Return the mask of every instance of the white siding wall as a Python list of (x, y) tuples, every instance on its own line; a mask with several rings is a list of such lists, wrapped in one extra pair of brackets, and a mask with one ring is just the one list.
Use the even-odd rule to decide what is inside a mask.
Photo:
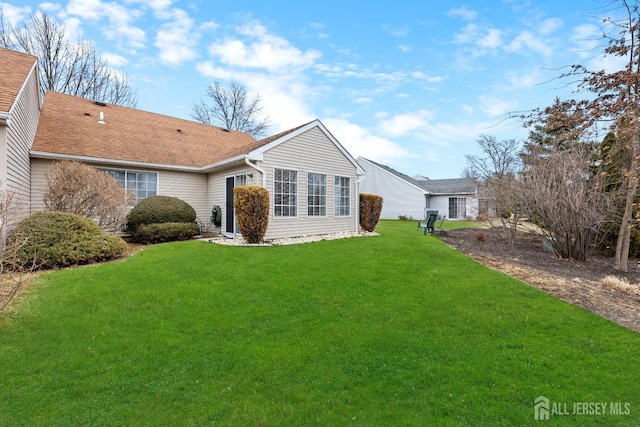
[(2, 151), (6, 150), (2, 155), (2, 164), (7, 166), (2, 172), (0, 178), (8, 191), (15, 192), (19, 217), (27, 216), (30, 212), (29, 204), (31, 183), (30, 182), (30, 165), (29, 152), (36, 132), (40, 111), (39, 94), (37, 82), (37, 75), (35, 71), (30, 74), (11, 111), (11, 119), (10, 124), (6, 131), (6, 145), (2, 144)]
[[(477, 217), (478, 209), (478, 202), (475, 194), (460, 195), (443, 195), (431, 196), (430, 201), (430, 210), (437, 210), (439, 216), (446, 216), (447, 219), (462, 220), (467, 218), (474, 219)], [(449, 199), (450, 197), (466, 198), (466, 213), (464, 218), (449, 218)]]
[(411, 216), (414, 219), (423, 219), (426, 202), (424, 192), (396, 176), (360, 158), (359, 163), (367, 173), (360, 185), (360, 193), (366, 193), (375, 194), (383, 197), (383, 206), (381, 214), (381, 219), (398, 219), (399, 215)]
[[(125, 168), (115, 165), (104, 165), (91, 165), (100, 168), (104, 168), (123, 169), (158, 173), (158, 194), (168, 196), (176, 197), (190, 204), (196, 211), (197, 216), (205, 223), (210, 218), (210, 208), (207, 202), (207, 176), (203, 174), (184, 172), (147, 169), (137, 169)], [(32, 159), (32, 180), (31, 197), (32, 211), (40, 211), (45, 209), (42, 197), (46, 182), (44, 175), (49, 168), (53, 161), (41, 159)]]

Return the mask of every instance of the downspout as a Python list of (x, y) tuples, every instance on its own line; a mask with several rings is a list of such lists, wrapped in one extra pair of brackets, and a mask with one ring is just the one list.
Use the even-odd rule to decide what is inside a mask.
[(262, 187), (266, 189), (266, 175), (265, 170), (250, 162), (249, 157), (245, 156), (244, 160), (247, 165), (255, 169), (261, 173), (262, 175)]
[(355, 225), (355, 229), (358, 234), (359, 231), (359, 198), (360, 194), (359, 185), (365, 178), (366, 176), (364, 173), (356, 182), (356, 197), (357, 195), (355, 206), (356, 206)]

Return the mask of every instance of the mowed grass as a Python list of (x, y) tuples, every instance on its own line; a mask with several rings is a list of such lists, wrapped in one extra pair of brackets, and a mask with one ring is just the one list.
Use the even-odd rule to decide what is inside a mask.
[(542, 394), (572, 412), (574, 403), (593, 402), (619, 403), (629, 414), (552, 414), (546, 425), (638, 425), (640, 418), (640, 335), (557, 299), (514, 279), (488, 269), (443, 244), (438, 238), (416, 233), (416, 222), (384, 221), (378, 226), (379, 236), (276, 247), (229, 247), (194, 241), (153, 246), (125, 261), (43, 274), (9, 313), (0, 318), (0, 366), (3, 372), (0, 393), (0, 425), (20, 426), (121, 425), (176, 425), (275, 426), (336, 425), (388, 426), (392, 425), (487, 426), (541, 425), (534, 418), (534, 399)]

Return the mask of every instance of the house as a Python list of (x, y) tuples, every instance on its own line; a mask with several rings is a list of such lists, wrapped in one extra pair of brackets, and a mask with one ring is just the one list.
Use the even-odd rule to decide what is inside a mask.
[(0, 160), (2, 181), (8, 190), (18, 190), (26, 207), (26, 214), (45, 209), (42, 197), (46, 181), (45, 174), (54, 161), (68, 159), (87, 163), (112, 175), (127, 189), (135, 192), (138, 201), (153, 194), (177, 197), (191, 204), (205, 226), (209, 226), (212, 208), (220, 205), (222, 212), (222, 232), (231, 237), (238, 234), (233, 212), (233, 187), (243, 185), (261, 185), (270, 193), (270, 220), (266, 235), (267, 239), (339, 232), (358, 232), (358, 182), (363, 174), (361, 167), (318, 119), (262, 140), (256, 140), (248, 134), (172, 117), (53, 92), (46, 92), (42, 103), (39, 96), (36, 57), (0, 48), (0, 142), (4, 151)]
[(448, 219), (457, 220), (476, 217), (478, 212), (477, 186), (474, 181), (466, 178), (448, 179), (429, 179), (420, 175), (411, 177), (386, 166), (364, 158), (360, 157), (356, 160), (364, 170), (366, 175), (360, 186), (361, 193), (377, 194), (383, 197), (382, 219), (397, 219), (402, 216), (418, 219), (426, 218), (426, 211), (437, 211), (438, 215)]

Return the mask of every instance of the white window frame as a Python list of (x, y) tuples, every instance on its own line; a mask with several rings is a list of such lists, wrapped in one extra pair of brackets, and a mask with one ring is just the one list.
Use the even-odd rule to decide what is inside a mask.
[[(334, 176), (334, 217), (351, 217), (351, 204), (352, 200), (351, 187), (351, 177), (345, 176)], [(344, 196), (340, 190), (346, 188), (348, 191), (348, 195)], [(343, 180), (347, 180), (347, 187), (343, 186)], [(347, 203), (345, 204), (342, 202), (346, 199)]]
[[(148, 197), (158, 195), (159, 181), (159, 176), (158, 172), (112, 168), (100, 168), (100, 170), (112, 176), (118, 183), (122, 185), (126, 192), (130, 192), (134, 193), (136, 197), (135, 204)], [(133, 181), (136, 183), (135, 188), (130, 188), (132, 185), (129, 180), (129, 174), (144, 174), (148, 176), (151, 175), (155, 176), (155, 190), (150, 190), (149, 188), (141, 189), (138, 188), (138, 181)], [(124, 174), (124, 179), (120, 179), (114, 175), (119, 172)], [(139, 191), (144, 191), (146, 195), (143, 197), (139, 197)], [(145, 180), (145, 186), (148, 188), (149, 182)], [(154, 194), (147, 194), (150, 192)]]
[[(274, 218), (281, 219), (285, 219), (298, 218), (298, 203), (299, 175), (299, 171), (294, 169), (278, 167), (275, 167), (273, 171), (273, 212)], [(277, 180), (278, 171), (295, 172), (295, 182), (282, 180)], [(284, 185), (295, 186), (294, 191), (289, 190), (286, 194), (283, 190), (278, 192), (278, 184)], [(282, 200), (286, 197), (293, 198), (293, 203), (290, 202), (285, 204), (284, 201), (277, 203), (279, 196)], [(289, 214), (284, 216), (283, 211), (288, 207)], [(291, 215), (291, 209), (293, 209), (295, 214)]]
[[(448, 202), (448, 209), (449, 219), (466, 219), (466, 209), (467, 197), (449, 197)], [(455, 216), (451, 215), (452, 211), (452, 207), (455, 212)], [(453, 201), (453, 206), (451, 205)]]
[[(310, 218), (321, 218), (327, 216), (327, 175), (322, 173), (308, 172), (307, 175), (307, 216)], [(313, 182), (312, 177), (319, 177), (323, 179), (322, 183)], [(316, 198), (319, 203), (314, 203)]]

